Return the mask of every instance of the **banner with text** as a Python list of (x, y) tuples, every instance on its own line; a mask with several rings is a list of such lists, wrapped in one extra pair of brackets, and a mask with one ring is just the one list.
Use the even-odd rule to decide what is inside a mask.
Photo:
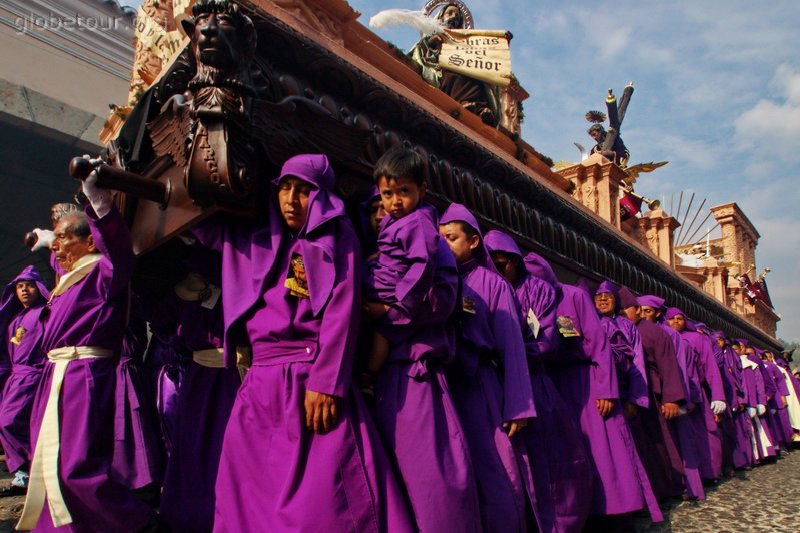
[(447, 37), (442, 44), (439, 60), (439, 66), (444, 69), (461, 74), (495, 85), (504, 87), (509, 85), (511, 80), (511, 61), (508, 37), (508, 33), (503, 30), (445, 30)]

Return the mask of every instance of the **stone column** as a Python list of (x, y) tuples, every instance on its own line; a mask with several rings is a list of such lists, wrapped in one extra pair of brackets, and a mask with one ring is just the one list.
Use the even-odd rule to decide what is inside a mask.
[(675, 218), (670, 216), (662, 209), (658, 209), (646, 213), (638, 220), (640, 231), (644, 233), (645, 241), (644, 243), (652, 253), (660, 259), (674, 268), (675, 266), (673, 237), (675, 229), (681, 225)]
[(578, 164), (559, 171), (562, 176), (572, 182), (574, 186), (572, 195), (585, 206), (615, 227), (621, 229), (621, 224), (619, 214), (619, 192), (621, 181), (626, 175), (623, 169), (599, 154), (592, 154), (590, 157)]

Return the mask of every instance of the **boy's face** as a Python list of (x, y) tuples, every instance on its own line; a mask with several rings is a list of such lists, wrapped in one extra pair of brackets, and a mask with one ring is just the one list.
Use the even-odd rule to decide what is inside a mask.
[(22, 280), (17, 282), (15, 287), (16, 291), (16, 295), (21, 304), (26, 308), (30, 307), (39, 297), (39, 290), (34, 281)]
[(410, 176), (402, 176), (396, 179), (387, 179), (382, 176), (378, 182), (378, 187), (383, 208), (387, 214), (390, 214), (396, 218), (401, 218), (409, 214), (415, 210), (427, 191), (426, 183), (418, 186)]
[(472, 258), (473, 252), (479, 244), (480, 240), (478, 236), (474, 234), (471, 238), (463, 231), (462, 222), (456, 221), (439, 226), (439, 231), (449, 246), (458, 264), (462, 264)]

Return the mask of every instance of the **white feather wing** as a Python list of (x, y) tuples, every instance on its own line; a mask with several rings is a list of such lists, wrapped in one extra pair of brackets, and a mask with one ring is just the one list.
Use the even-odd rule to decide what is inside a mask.
[(397, 25), (407, 25), (416, 29), (423, 34), (431, 34), (440, 32), (444, 29), (437, 19), (426, 16), (423, 11), (415, 11), (404, 9), (388, 9), (380, 12), (370, 18), (369, 25), (374, 28), (380, 28)]

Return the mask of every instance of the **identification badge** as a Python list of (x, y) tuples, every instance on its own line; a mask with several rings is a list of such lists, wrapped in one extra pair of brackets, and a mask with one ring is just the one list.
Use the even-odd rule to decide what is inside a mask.
[(475, 301), (471, 298), (465, 296), (462, 299), (462, 309), (465, 313), (473, 315), (477, 314), (477, 309)]
[(559, 327), (559, 332), (564, 338), (579, 337), (582, 335), (576, 328), (571, 318), (567, 316), (559, 316), (557, 319), (557, 323)]
[(27, 332), (26, 328), (19, 326), (14, 332), (13, 336), (10, 340), (10, 342), (16, 345), (20, 345)]
[(285, 283), (285, 287), (289, 290), (290, 294), (295, 297), (309, 299), (306, 272), (302, 256), (298, 254), (293, 254), (290, 262), (290, 266)]
[(538, 334), (540, 330), (540, 323), (536, 315), (533, 310), (529, 308), (527, 315), (527, 323), (530, 329), (533, 334), (534, 338), (538, 338)]
[(209, 284), (208, 289), (208, 296), (201, 302), (201, 307), (211, 310), (215, 307), (221, 295), (221, 289), (213, 284)]

